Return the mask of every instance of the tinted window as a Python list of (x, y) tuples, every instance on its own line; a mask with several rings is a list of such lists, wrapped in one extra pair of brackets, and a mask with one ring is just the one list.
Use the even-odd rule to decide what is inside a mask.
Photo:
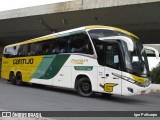
[[(26, 44), (24, 45), (20, 45), (19, 47), (17, 56), (20, 56), (18, 57), (22, 56), (26, 56), (28, 52), (28, 45)], [(15, 47), (16, 47), (16, 46), (15, 45)]]
[(52, 54), (52, 45), (53, 45), (51, 40), (49, 40), (45, 41), (37, 42), (29, 44), (28, 49), (28, 55), (32, 56), (35, 55), (45, 55)]
[(91, 43), (87, 34), (85, 33), (79, 33), (81, 34), (77, 34), (73, 36), (72, 37), (72, 38), (70, 42), (71, 46), (70, 44), (71, 52), (72, 53), (80, 53), (89, 54), (93, 54), (93, 51)]
[(50, 50), (52, 46), (52, 41), (50, 40), (48, 41), (44, 41), (39, 43), (39, 44), (41, 47), (41, 53), (39, 54), (46, 55), (52, 54)]
[(93, 54), (93, 50), (88, 36), (86, 33), (77, 33), (79, 34), (74, 34), (69, 36), (61, 37), (56, 39), (57, 42), (56, 43), (52, 43), (54, 44), (53, 47), (54, 49), (52, 50), (56, 53), (80, 53), (89, 54)]
[(14, 57), (18, 56), (19, 57), (28, 56), (45, 55), (53, 54), (66, 53), (80, 53), (89, 54), (93, 54), (93, 51), (91, 43), (87, 34), (85, 32), (83, 33), (79, 33), (68, 36), (61, 37), (54, 39), (43, 41), (26, 44), (18, 46), (16, 46), (5, 48), (4, 52), (4, 56), (7, 57)]
[(13, 47), (8, 47), (4, 49), (4, 57), (8, 57), (6, 58), (12, 57), (16, 57), (18, 53), (19, 46), (11, 46)]
[(105, 43), (99, 40), (94, 39), (93, 41), (93, 45), (94, 44), (97, 55), (98, 59), (97, 57), (98, 62), (100, 65), (104, 65), (105, 63), (104, 64), (105, 59), (104, 50)]
[(57, 40), (58, 39), (53, 39), (50, 44), (49, 49), (49, 54), (55, 54), (59, 53), (58, 45)]
[(57, 52), (60, 53), (66, 53), (67, 51), (68, 41), (68, 37), (60, 37), (62, 38), (58, 38), (57, 41)]
[(38, 51), (37, 47), (38, 49), (38, 43), (31, 43), (30, 45), (29, 43), (28, 50), (28, 55), (31, 56), (36, 55), (37, 50)]
[(106, 43), (105, 49), (105, 53), (106, 59), (105, 60), (105, 64), (110, 67), (117, 68), (118, 69), (120, 64), (118, 63), (120, 63), (119, 60), (120, 62), (119, 58), (120, 60), (119, 47), (117, 43), (108, 44)]
[[(104, 42), (98, 39), (98, 38), (105, 37), (115, 36), (116, 35), (112, 30), (98, 29), (94, 29), (96, 30), (91, 30), (90, 29), (89, 34), (93, 42), (97, 55), (98, 59), (97, 57), (98, 62), (100, 65), (104, 65), (115, 68), (120, 64), (116, 62), (118, 61), (116, 60), (119, 60), (119, 55), (118, 50), (119, 50), (118, 46), (119, 45), (113, 42), (113, 44), (111, 39), (111, 43), (109, 42)], [(108, 41), (110, 41), (109, 39)], [(118, 51), (115, 51), (116, 50)]]

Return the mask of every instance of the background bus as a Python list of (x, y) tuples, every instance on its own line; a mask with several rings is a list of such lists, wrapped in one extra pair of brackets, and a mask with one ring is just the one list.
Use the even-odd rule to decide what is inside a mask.
[(84, 27), (78, 28), (45, 36), (22, 42), (17, 44), (9, 45), (4, 48), (2, 60), (2, 78), (9, 80), (13, 84), (22, 85), (26, 82), (55, 86), (70, 88), (76, 89), (81, 96), (91, 96), (95, 92), (99, 92), (105, 95), (117, 94), (118, 95), (131, 95), (144, 94), (150, 92), (150, 87), (149, 70), (147, 58), (146, 54), (142, 45), (139, 41), (138, 37), (133, 34), (123, 30), (117, 28), (105, 26), (86, 26)]

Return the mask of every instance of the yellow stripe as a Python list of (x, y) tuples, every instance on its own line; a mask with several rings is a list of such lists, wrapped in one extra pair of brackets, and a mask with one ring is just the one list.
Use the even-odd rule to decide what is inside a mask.
[(139, 39), (137, 36), (129, 32), (115, 27), (107, 26), (85, 26), (86, 29), (90, 29), (103, 28), (109, 29), (121, 32), (136, 38)]
[(139, 82), (140, 83), (141, 83), (145, 82), (147, 78), (145, 77), (139, 77), (131, 74), (131, 75), (135, 81)]

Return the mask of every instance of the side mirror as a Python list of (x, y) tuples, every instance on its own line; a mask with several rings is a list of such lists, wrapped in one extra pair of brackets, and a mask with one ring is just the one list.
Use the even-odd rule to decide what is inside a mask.
[(134, 46), (133, 42), (130, 38), (123, 36), (112, 36), (110, 37), (105, 37), (97, 38), (100, 40), (108, 42), (106, 41), (111, 40), (118, 40), (123, 41), (127, 43), (128, 50), (132, 52), (134, 50)]
[(155, 48), (147, 46), (144, 46), (144, 49), (149, 50), (154, 52), (157, 60), (159, 60), (159, 54), (158, 50), (155, 49)]

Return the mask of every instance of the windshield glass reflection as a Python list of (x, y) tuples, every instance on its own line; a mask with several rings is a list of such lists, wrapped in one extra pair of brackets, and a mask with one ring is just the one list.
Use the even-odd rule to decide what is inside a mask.
[(124, 50), (125, 58), (126, 67), (129, 71), (137, 74), (141, 76), (148, 76), (149, 74), (149, 70), (147, 57), (142, 45), (143, 44), (140, 44), (138, 40), (134, 39), (133, 41), (134, 45), (134, 51), (132, 52), (127, 50), (127, 46), (125, 42), (121, 41), (123, 42), (121, 42)]

